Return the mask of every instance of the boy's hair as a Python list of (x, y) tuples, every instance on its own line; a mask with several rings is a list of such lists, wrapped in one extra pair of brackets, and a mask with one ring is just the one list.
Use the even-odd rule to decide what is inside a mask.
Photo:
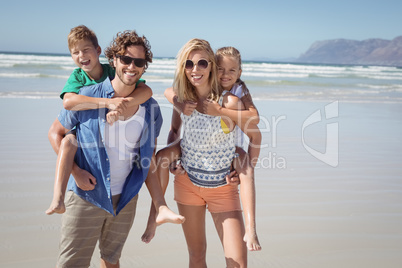
[(72, 28), (68, 36), (68, 47), (70, 51), (79, 41), (87, 40), (91, 41), (93, 45), (95, 48), (99, 47), (98, 40), (94, 32), (90, 29), (84, 25), (79, 25), (79, 26)]
[(208, 56), (208, 60), (211, 65), (211, 71), (209, 77), (209, 84), (211, 88), (211, 91), (208, 98), (212, 100), (218, 101), (221, 95), (221, 91), (219, 83), (217, 76), (217, 66), (214, 53), (208, 41), (200, 39), (191, 39), (181, 48), (176, 58), (177, 60), (177, 66), (173, 86), (175, 92), (178, 98), (178, 101), (182, 102), (188, 100), (192, 101), (196, 101), (197, 99), (196, 89), (194, 87), (188, 79), (185, 72), (185, 63), (188, 58), (189, 54), (194, 51), (205, 51)]
[(140, 37), (135, 30), (125, 30), (127, 31), (117, 33), (116, 37), (114, 39), (111, 43), (109, 47), (106, 48), (104, 52), (105, 56), (108, 60), (110, 65), (115, 68), (113, 60), (116, 55), (125, 55), (127, 47), (134, 45), (143, 47), (145, 52), (145, 57), (146, 63), (144, 67), (144, 72), (148, 67), (148, 63), (152, 63), (153, 54), (151, 51), (151, 47), (149, 42), (145, 36)]
[[(228, 46), (229, 47), (225, 47), (219, 48), (216, 52), (216, 60), (219, 64), (219, 60), (224, 57), (231, 57), (238, 61), (239, 69), (242, 70), (242, 63), (241, 56), (240, 52), (236, 48)], [(246, 95), (250, 94), (248, 89), (244, 82), (240, 78), (235, 82), (242, 86), (242, 89), (245, 95)]]

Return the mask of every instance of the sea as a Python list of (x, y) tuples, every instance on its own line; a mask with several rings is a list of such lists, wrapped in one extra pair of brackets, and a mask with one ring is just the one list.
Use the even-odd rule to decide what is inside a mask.
[[(402, 103), (402, 67), (350, 65), (308, 64), (279, 62), (246, 61), (242, 62), (242, 77), (250, 91), (254, 100), (317, 101), (367, 102), (394, 103)], [(70, 55), (54, 54), (20, 53), (0, 52), (0, 98), (58, 98), (65, 83), (72, 72), (76, 67)], [(172, 85), (176, 63), (175, 58), (154, 58), (143, 77), (153, 90), (155, 99), (164, 99), (163, 94), (164, 90)], [(101, 63), (107, 63), (106, 59), (101, 55)]]

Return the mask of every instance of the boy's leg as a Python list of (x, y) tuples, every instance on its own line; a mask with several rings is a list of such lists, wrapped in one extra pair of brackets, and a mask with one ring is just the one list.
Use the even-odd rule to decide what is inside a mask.
[(234, 160), (233, 163), (236, 170), (239, 175), (240, 181), (240, 190), (242, 206), (244, 211), (245, 222), (246, 226), (244, 239), (247, 244), (247, 247), (250, 251), (261, 250), (256, 230), (255, 211), (256, 201), (254, 175), (254, 169), (250, 163), (249, 156), (242, 148), (236, 147), (236, 151), (240, 156)]
[(64, 198), (67, 186), (68, 181), (71, 173), (74, 161), (75, 154), (77, 150), (77, 144), (76, 137), (73, 133), (69, 133), (62, 139), (56, 164), (56, 169), (54, 187), (53, 199), (50, 207), (46, 210), (46, 214), (50, 215), (54, 213), (58, 213), (60, 214), (65, 212)]
[(145, 182), (153, 200), (151, 204), (150, 212), (146, 229), (141, 239), (144, 243), (149, 243), (155, 235), (156, 226), (168, 222), (180, 224), (184, 222), (184, 217), (173, 212), (167, 206), (164, 197), (168, 184), (169, 178), (169, 164), (178, 159), (180, 155), (180, 144), (175, 144), (175, 145), (161, 149), (157, 154), (155, 158), (155, 163), (151, 167), (149, 172), (155, 173), (155, 176), (149, 176)]

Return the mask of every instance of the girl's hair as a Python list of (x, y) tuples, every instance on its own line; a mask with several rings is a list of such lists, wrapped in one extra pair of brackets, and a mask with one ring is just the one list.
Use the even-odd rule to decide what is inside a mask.
[(70, 51), (79, 41), (90, 40), (94, 47), (95, 48), (99, 47), (98, 40), (96, 34), (90, 29), (84, 25), (80, 25), (71, 29), (69, 34), (68, 37), (68, 47)]
[(104, 52), (105, 56), (108, 60), (110, 65), (115, 68), (113, 60), (116, 55), (125, 55), (127, 47), (134, 45), (143, 47), (145, 52), (145, 57), (146, 63), (144, 67), (144, 72), (148, 67), (148, 63), (152, 62), (153, 53), (151, 51), (151, 47), (149, 42), (145, 36), (140, 37), (135, 30), (130, 31), (126, 30), (127, 31), (117, 33), (116, 37), (114, 39), (111, 43), (109, 47), (106, 48)]
[(209, 76), (209, 86), (211, 87), (211, 91), (208, 98), (215, 101), (218, 101), (221, 95), (221, 91), (219, 83), (217, 76), (217, 66), (214, 53), (208, 41), (200, 39), (191, 39), (181, 48), (176, 58), (177, 62), (177, 66), (173, 86), (174, 90), (178, 98), (178, 101), (182, 102), (187, 100), (192, 101), (197, 101), (197, 96), (195, 87), (191, 83), (187, 78), (184, 66), (185, 66), (185, 62), (188, 58), (190, 53), (194, 51), (202, 51), (206, 52), (208, 56), (207, 60), (209, 61), (211, 66), (211, 70)]
[[(230, 47), (225, 47), (219, 48), (216, 52), (216, 60), (218, 63), (220, 59), (224, 57), (231, 57), (238, 61), (239, 69), (242, 70), (242, 63), (240, 51), (233, 47), (228, 46)], [(250, 94), (249, 90), (243, 81), (239, 78), (236, 82), (238, 84), (242, 86), (243, 93), (246, 95)]]

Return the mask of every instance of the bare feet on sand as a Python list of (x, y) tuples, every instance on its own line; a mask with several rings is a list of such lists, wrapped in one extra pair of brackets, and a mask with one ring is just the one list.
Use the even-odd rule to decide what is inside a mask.
[(51, 215), (55, 213), (61, 214), (65, 212), (66, 209), (65, 206), (64, 202), (61, 200), (53, 200), (50, 206), (46, 211), (45, 213), (49, 215)]
[(141, 239), (144, 243), (148, 243), (152, 240), (155, 235), (156, 229), (156, 227), (162, 224), (167, 223), (181, 224), (185, 221), (184, 217), (180, 215), (175, 213), (166, 206), (160, 206), (158, 214), (155, 220), (155, 215), (149, 215), (147, 226), (145, 231), (141, 238)]
[(246, 242), (247, 248), (250, 251), (260, 251), (261, 249), (261, 247), (256, 233), (252, 234), (246, 232), (246, 233), (243, 240)]

